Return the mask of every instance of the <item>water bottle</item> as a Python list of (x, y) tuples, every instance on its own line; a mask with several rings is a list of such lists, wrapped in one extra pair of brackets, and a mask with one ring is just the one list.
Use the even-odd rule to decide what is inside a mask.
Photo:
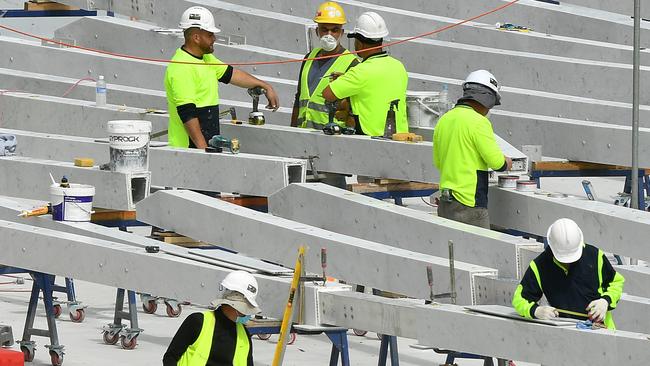
[(96, 106), (105, 106), (107, 102), (107, 88), (105, 80), (103, 75), (99, 75), (98, 79), (96, 83)]
[(442, 90), (439, 95), (439, 110), (441, 115), (445, 113), (449, 110), (449, 104), (448, 86), (447, 84), (443, 84)]

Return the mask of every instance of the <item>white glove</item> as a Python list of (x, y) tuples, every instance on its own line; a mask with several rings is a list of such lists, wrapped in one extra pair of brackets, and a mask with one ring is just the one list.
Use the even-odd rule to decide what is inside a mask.
[(593, 321), (601, 323), (604, 319), (608, 308), (608, 301), (602, 298), (590, 302), (586, 310), (588, 310), (590, 318)]
[(538, 306), (534, 313), (535, 318), (537, 319), (546, 320), (555, 318), (559, 316), (558, 312), (557, 311), (554, 307), (546, 306)]

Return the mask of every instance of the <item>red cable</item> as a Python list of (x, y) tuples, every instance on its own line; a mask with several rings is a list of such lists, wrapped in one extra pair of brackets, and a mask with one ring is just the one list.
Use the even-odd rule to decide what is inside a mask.
[(91, 81), (95, 82), (97, 81), (93, 78), (89, 77), (85, 77), (80, 79), (68, 89), (66, 91), (61, 97), (66, 97), (72, 90), (78, 86), (81, 81)]
[[(4, 29), (21, 35), (37, 39), (46, 42), (63, 46), (116, 57), (145, 61), (165, 63), (187, 64), (198, 65), (224, 66), (228, 65), (233, 66), (251, 66), (264, 65), (283, 64), (326, 59), (340, 56), (340, 54), (311, 58), (297, 59), (292, 59), (276, 61), (243, 62), (223, 64), (225, 63), (202, 63), (183, 61), (176, 61), (135, 56), (101, 50), (69, 44), (59, 41), (42, 37), (18, 30), (4, 25), (0, 25), (0, 29)], [(442, 32), (502, 10), (518, 2), (520, 0), (513, 0), (491, 10), (453, 24), (448, 25), (429, 32), (386, 44), (363, 50), (367, 51), (389, 47)], [(350, 51), (354, 55), (361, 51)]]

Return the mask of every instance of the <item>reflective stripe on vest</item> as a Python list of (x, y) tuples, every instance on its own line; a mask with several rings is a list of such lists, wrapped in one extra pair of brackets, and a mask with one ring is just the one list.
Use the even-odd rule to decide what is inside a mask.
[[(330, 78), (321, 78), (313, 93), (310, 94), (309, 87), (309, 72), (314, 61), (310, 60), (305, 62), (302, 73), (300, 76), (300, 81), (301, 87), (299, 101), (299, 111), (298, 118), (300, 127), (305, 128), (309, 122), (323, 125), (327, 124), (329, 120), (328, 111), (322, 93), (329, 83)], [(337, 57), (328, 70), (321, 76), (329, 75), (335, 72), (345, 73), (356, 58), (356, 56), (345, 50), (343, 54)], [(320, 52), (321, 48), (316, 48), (309, 54), (308, 58), (314, 58)], [(336, 123), (344, 127), (346, 122), (335, 119)]]
[(177, 363), (178, 366), (206, 366), (210, 354), (216, 319), (213, 311), (203, 312), (203, 322), (200, 334), (196, 341), (191, 345), (187, 349)]
[[(178, 362), (177, 366), (204, 366), (206, 365), (210, 355), (216, 319), (213, 311), (207, 311), (203, 313), (203, 322), (200, 334), (196, 341), (191, 345), (187, 349)], [(235, 352), (233, 358), (233, 366), (248, 366), (248, 356), (250, 349), (249, 339), (242, 324), (236, 323), (237, 335), (237, 340), (235, 348)]]

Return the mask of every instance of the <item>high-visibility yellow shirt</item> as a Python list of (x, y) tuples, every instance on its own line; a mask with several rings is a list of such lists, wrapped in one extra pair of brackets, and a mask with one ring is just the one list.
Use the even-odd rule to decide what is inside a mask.
[[(210, 106), (217, 106), (219, 102), (218, 84), (220, 79), (228, 69), (228, 65), (198, 65), (171, 63), (167, 67), (164, 81), (168, 104), (169, 121), (168, 132), (169, 145), (176, 147), (189, 147), (189, 136), (177, 111), (177, 107), (192, 103), (198, 108)], [(172, 61), (179, 61), (197, 63), (223, 63), (212, 54), (205, 54), (202, 59), (198, 59), (187, 52), (179, 48), (173, 57)]]
[(488, 169), (499, 170), (503, 168), (505, 163), (504, 155), (497, 143), (490, 121), (484, 116), (476, 112), (471, 106), (458, 105), (441, 117), (435, 127), (433, 138), (433, 162), (440, 172), (440, 189), (449, 189), (456, 200), (468, 207), (487, 207)]
[(408, 82), (408, 75), (402, 63), (398, 60), (385, 53), (380, 53), (367, 58), (358, 65), (350, 69), (346, 73), (330, 83), (330, 89), (339, 100), (349, 97), (353, 114), (357, 115), (363, 133), (370, 136), (383, 136), (385, 128), (387, 113), (393, 100), (399, 100), (398, 107), (395, 111), (396, 121), (396, 133), (403, 133), (408, 132), (408, 126), (405, 101)]
[[(346, 50), (341, 55), (337, 57), (328, 69), (319, 75), (320, 80), (314, 90), (310, 92), (309, 77), (314, 60), (305, 61), (300, 77), (299, 104), (299, 112), (298, 117), (299, 127), (304, 128), (310, 126), (310, 123), (324, 125), (329, 122), (329, 114), (325, 104), (325, 100), (322, 94), (323, 90), (329, 85), (330, 79), (324, 76), (330, 75), (335, 72), (344, 73), (348, 70), (357, 57)], [(321, 50), (321, 48), (317, 48), (308, 54), (307, 59), (315, 58)], [(335, 122), (341, 126), (346, 126), (345, 122), (335, 119)]]

